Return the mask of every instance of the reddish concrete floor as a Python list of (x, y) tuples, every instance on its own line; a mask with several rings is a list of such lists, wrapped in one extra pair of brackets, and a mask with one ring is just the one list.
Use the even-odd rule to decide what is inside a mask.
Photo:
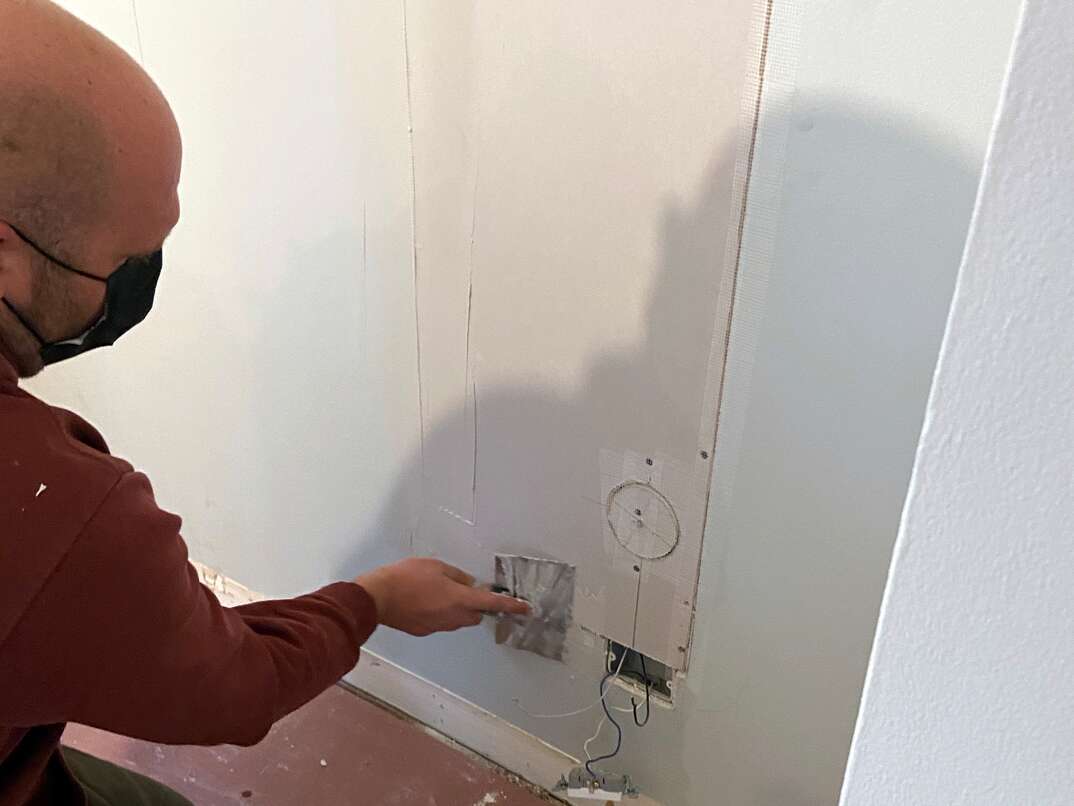
[(157, 779), (182, 793), (199, 806), (348, 806), (352, 804), (379, 806), (547, 806), (548, 800), (509, 780), (500, 771), (429, 734), (422, 726), (406, 720), (342, 688), (334, 686), (311, 703), (277, 723), (263, 741), (254, 748), (165, 746), (136, 740), (77, 725), (68, 726), (63, 743)]

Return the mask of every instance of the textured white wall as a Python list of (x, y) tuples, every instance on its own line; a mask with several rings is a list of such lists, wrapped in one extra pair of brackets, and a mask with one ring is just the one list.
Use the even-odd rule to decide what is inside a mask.
[(740, 289), (743, 294), (733, 341), (703, 564), (693, 666), (687, 684), (685, 729), (666, 744), (683, 757), (685, 804), (831, 804), (838, 797), (882, 592), (988, 135), (1017, 16), (1018, 0), (879, 0), (826, 0), (806, 3), (775, 3), (773, 70), (793, 74), (793, 88), (770, 96), (754, 169), (765, 179), (753, 187)]
[(1074, 371), (1074, 275), (1070, 267), (1074, 246), (1074, 145), (1069, 132), (1074, 113), (1074, 75), (1069, 68), (1074, 36), (1074, 6), (1064, 0), (1028, 0), (991, 146), (967, 250), (960, 274), (897, 544), (843, 794), (845, 806), (1055, 805), (1074, 803), (1074, 552), (1071, 541), (1074, 518)]

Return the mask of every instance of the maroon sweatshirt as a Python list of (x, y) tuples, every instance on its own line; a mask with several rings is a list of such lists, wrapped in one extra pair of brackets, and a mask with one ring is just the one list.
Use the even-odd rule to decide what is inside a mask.
[(67, 770), (57, 748), (66, 721), (74, 721), (150, 741), (184, 744), (256, 744), (277, 719), (307, 702), (350, 670), (377, 623), (374, 602), (362, 588), (350, 582), (335, 583), (303, 597), (224, 608), (198, 580), (179, 532), (181, 519), (157, 508), (148, 479), (109, 453), (99, 433), (72, 413), (49, 406), (18, 389), (15, 369), (0, 355), (0, 805), (85, 803), (84, 795)]

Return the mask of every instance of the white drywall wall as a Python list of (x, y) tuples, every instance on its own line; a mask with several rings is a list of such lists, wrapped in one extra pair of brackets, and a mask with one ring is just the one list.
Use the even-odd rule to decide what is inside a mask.
[[(770, 67), (794, 88), (793, 95), (766, 99), (755, 169), (765, 177), (754, 190), (746, 235), (771, 241), (771, 264), (759, 267), (760, 248), (743, 255), (744, 313), (755, 327), (733, 343), (728, 393), (743, 414), (734, 456), (718, 448), (693, 654), (676, 713), (657, 712), (644, 731), (628, 727), (618, 768), (629, 770), (648, 792), (670, 804), (832, 803), (838, 795), (879, 604), (948, 304), (976, 190), (978, 172), (1017, 14), (1016, 1), (970, 5), (825, 3), (798, 8), (776, 3)], [(477, 518), (486, 551), (497, 528), (505, 546), (535, 525), (555, 535), (563, 496), (533, 495), (563, 481), (542, 468), (559, 429), (572, 429), (594, 398), (636, 400), (628, 379), (646, 382), (647, 351), (675, 334), (674, 315), (663, 312), (648, 328), (618, 328), (635, 336), (580, 350), (575, 362), (593, 354), (597, 368), (579, 385), (577, 363), (567, 363), (563, 372), (527, 360), (495, 386), (480, 409), (483, 433), (495, 434), (498, 422), (528, 422), (509, 445), (486, 440), (518, 465), (499, 464), (494, 528)], [(472, 216), (473, 182), (441, 175), (438, 183), (423, 184), (421, 94), (415, 92), (419, 268), (460, 293), (422, 294), (423, 312), (442, 301), (447, 323), (431, 330), (439, 352), (454, 356), (455, 410), (463, 413), (462, 350), (450, 353), (452, 333), (464, 329), (465, 285), (434, 273), (467, 261), (472, 232), (477, 256), (501, 220), (512, 230), (517, 249), (485, 267), (503, 282), (525, 283), (547, 305), (574, 282), (540, 285), (546, 255), (559, 255), (560, 242), (539, 246), (530, 236), (546, 224), (543, 215), (526, 230), (516, 212), (544, 188), (532, 179)], [(489, 651), (487, 634), (475, 633), (417, 643), (388, 634), (376, 636), (380, 652), (561, 747), (577, 752), (596, 722), (591, 713), (564, 721), (531, 719), (512, 700), (544, 713), (568, 711), (592, 700), (594, 660), (577, 651), (567, 672), (529, 656)], [(452, 254), (435, 248), (422, 190), (442, 192), (454, 180), (466, 191), (443, 226), (462, 242)], [(419, 538), (468, 560), (477, 549), (467, 525), (432, 516), (420, 526)], [(704, 197), (687, 197), (671, 235), (679, 248), (713, 219)], [(475, 34), (466, 30), (440, 46), (456, 57), (434, 60), (424, 80), (444, 81), (444, 67), (466, 62)], [(469, 517), (471, 458), (457, 451), (457, 510)], [(436, 415), (425, 450), (440, 450), (440, 439), (469, 447), (467, 436), (439, 430)], [(618, 243), (571, 239), (595, 264)], [(596, 185), (581, 220), (623, 189)], [(591, 45), (617, 66), (622, 40), (596, 38)], [(689, 267), (689, 256), (676, 255), (650, 293)], [(533, 343), (572, 331), (557, 317), (553, 333), (534, 332)], [(533, 312), (506, 306), (498, 316), (529, 322)], [(713, 165), (730, 159), (730, 145), (713, 143)], [(520, 100), (529, 96), (525, 77), (511, 71)], [(750, 281), (764, 270), (769, 276), (767, 296)], [(586, 78), (556, 91), (584, 93), (591, 82)], [(754, 224), (776, 218), (775, 229), (753, 233)], [(482, 136), (469, 144), (495, 150), (497, 142)], [(584, 473), (570, 452), (565, 473)], [(420, 68), (427, 51), (417, 49), (411, 63)], [(438, 170), (464, 172), (459, 159)], [(423, 87), (423, 73), (416, 72), (411, 87)]]
[(100, 350), (43, 374), (33, 388), (95, 421), (115, 451), (149, 473), (162, 505), (181, 514), (192, 555), (270, 592), (298, 592), (341, 574), (358, 546), (383, 540), (394, 519), (376, 520), (418, 440), (411, 244), (411, 191), (401, 8), (398, 3), (319, 2), (298, 8), (292, 2), (73, 0), (63, 4), (143, 59), (175, 109), (184, 139), (181, 223), (167, 243), (156, 307), (147, 322), (112, 350)]
[[(433, 49), (454, 69), (472, 48), (471, 14), (496, 12), (496, 4), (441, 5), (411, 2), (406, 38), (402, 3), (292, 3), (138, 0), (136, 28), (118, 0), (70, 0), (67, 4), (136, 51), (173, 101), (187, 140), (183, 222), (167, 249), (157, 311), (122, 344), (49, 371), (33, 388), (93, 419), (117, 449), (151, 474), (164, 505), (183, 514), (194, 555), (261, 591), (293, 593), (425, 544), (480, 571), (484, 552), (511, 544), (519, 522), (556, 529), (559, 503), (532, 490), (549, 483), (546, 455), (557, 431), (573, 429), (588, 441), (578, 401), (638, 401), (652, 440), (689, 453), (705, 401), (639, 396), (632, 368), (659, 366), (652, 345), (688, 344), (691, 356), (708, 348), (687, 338), (696, 316), (679, 317), (663, 292), (706, 277), (711, 242), (724, 243), (719, 201), (706, 177), (734, 161), (733, 123), (694, 87), (724, 87), (730, 48), (715, 47), (736, 4), (683, 4), (651, 21), (646, 3), (603, 6), (616, 24), (573, 25), (566, 2), (488, 52), (495, 57), (528, 46), (558, 81), (544, 89), (522, 61), (518, 81), (570, 106), (590, 93), (621, 119), (613, 149), (580, 137), (589, 153), (565, 155), (582, 167), (624, 164), (622, 182), (595, 182), (564, 198), (564, 175), (545, 172), (518, 183), (523, 205), (506, 194), (475, 227), (471, 205), (453, 206), (440, 184), (473, 179), (465, 159), (455, 175), (421, 157), (420, 121), (453, 120), (466, 86), (437, 79)], [(742, 313), (727, 380), (731, 419), (717, 455), (690, 672), (674, 712), (656, 711), (646, 729), (627, 728), (621, 760), (647, 792), (670, 804), (829, 803), (838, 792), (882, 585), (1015, 14), (1015, 2), (832, 2), (775, 6), (770, 67), (783, 89), (765, 104), (746, 236), (765, 245), (744, 253)], [(562, 298), (574, 318), (543, 331), (535, 314), (479, 299), (481, 323), (508, 331), (528, 359), (513, 367), (497, 352), (491, 400), (480, 416), (519, 471), (489, 479), (498, 493), (500, 543), (474, 544), (458, 520), (419, 521), (422, 417), (427, 441), (447, 411), (466, 414), (466, 385), (427, 402), (420, 418), (415, 324), (423, 325), (423, 375), (435, 390), (464, 377), (455, 348), (464, 309), (454, 295), (419, 293), (439, 268), (466, 265), (471, 234), (482, 232), (497, 246), (478, 260), (511, 297), (555, 307)], [(592, 701), (599, 663), (595, 649), (579, 646), (569, 668), (492, 647), (488, 631), (418, 641), (385, 632), (374, 637), (378, 651), (574, 754), (594, 727), (595, 713), (564, 720), (531, 720), (513, 701), (550, 713)], [(578, 273), (623, 250), (624, 235), (636, 253), (623, 262), (621, 294), (608, 290), (579, 315), (561, 272), (547, 273), (542, 259), (574, 254)], [(660, 93), (660, 119), (630, 123), (631, 80), (646, 99), (654, 93), (634, 67), (678, 82)], [(504, 149), (486, 133), (458, 148), (487, 148), (503, 193), (511, 154), (524, 153), (525, 135), (504, 130)], [(608, 225), (590, 240), (575, 219), (601, 225), (599, 209), (653, 212), (637, 232)], [(654, 161), (652, 132), (687, 132), (692, 126), (711, 154), (690, 148), (677, 163), (674, 140)], [(555, 489), (579, 490), (598, 469), (567, 466)], [(462, 456), (445, 490), (467, 492), (473, 461)], [(546, 193), (549, 213), (530, 228), (517, 215)], [(533, 239), (558, 221), (571, 234), (567, 244)], [(714, 305), (711, 286), (698, 288), (689, 311)], [(547, 121), (558, 133), (583, 118)], [(527, 422), (513, 446), (507, 424)], [(530, 478), (525, 471), (533, 451), (543, 457)], [(498, 234), (518, 238), (517, 255)], [(619, 93), (600, 98), (602, 80)], [(542, 342), (556, 361), (540, 362)]]
[[(725, 324), (717, 315), (721, 286), (730, 289), (726, 243), (735, 203), (732, 187), (753, 0), (664, 8), (646, 2), (549, 5), (545, 2), (421, 4), (407, 6), (416, 190), (417, 277), (423, 419), (421, 519), (414, 539), (423, 551), (449, 555), (488, 573), (493, 551), (548, 555), (577, 566), (574, 622), (681, 669), (686, 662), (704, 515), (713, 439), (716, 395), (706, 398), (706, 384), (722, 367)], [(639, 558), (621, 547), (609, 528), (604, 505), (612, 486), (636, 479), (651, 482), (673, 505), (679, 526), (654, 496), (613, 507), (620, 534), (667, 540), (668, 556)], [(590, 677), (601, 668), (589, 652), (577, 658), (578, 671)], [(657, 537), (633, 524), (634, 509), (664, 535)], [(707, 107), (703, 115), (683, 114), (701, 99)]]
[(1074, 519), (1074, 371), (1074, 275), (1069, 268), (1074, 248), (1074, 143), (1070, 138), (1074, 91), (1069, 55), (1074, 44), (1074, 7), (1063, 0), (1028, 0), (991, 146), (966, 254), (960, 273), (885, 597), (842, 800), (848, 806), (1055, 805), (1074, 803), (1074, 556), (1070, 536)]

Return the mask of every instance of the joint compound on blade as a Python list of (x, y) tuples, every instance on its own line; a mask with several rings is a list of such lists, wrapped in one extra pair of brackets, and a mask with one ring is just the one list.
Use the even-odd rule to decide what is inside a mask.
[(505, 615), (497, 622), (495, 642), (557, 660), (563, 659), (567, 628), (572, 618), (575, 584), (575, 567), (559, 561), (516, 555), (499, 555), (495, 556), (495, 585), (512, 596), (527, 601), (533, 609), (528, 616)]

